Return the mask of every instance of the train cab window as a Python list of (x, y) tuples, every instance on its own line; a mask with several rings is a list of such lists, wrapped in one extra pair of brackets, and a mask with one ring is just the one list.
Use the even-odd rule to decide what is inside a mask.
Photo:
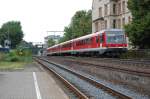
[(107, 35), (107, 43), (125, 43), (126, 41), (124, 36), (124, 32), (120, 31), (116, 32), (110, 31), (112, 32), (108, 32)]

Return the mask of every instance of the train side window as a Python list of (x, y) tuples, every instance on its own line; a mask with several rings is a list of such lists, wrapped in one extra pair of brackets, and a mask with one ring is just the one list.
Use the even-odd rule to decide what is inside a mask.
[(90, 42), (90, 39), (88, 37), (87, 41), (89, 45)]
[(80, 45), (83, 45), (83, 40), (81, 40)]
[(86, 39), (86, 44), (88, 44), (88, 39)]
[(88, 45), (89, 43), (90, 45), (91, 40), (89, 37)]
[(86, 44), (86, 39), (84, 39), (84, 44)]
[(84, 40), (82, 40), (82, 45), (84, 45)]

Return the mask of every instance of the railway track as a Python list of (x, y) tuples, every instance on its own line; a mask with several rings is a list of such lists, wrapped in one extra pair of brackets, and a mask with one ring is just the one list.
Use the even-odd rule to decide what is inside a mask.
[[(121, 63), (121, 64), (131, 64), (131, 65), (147, 65), (147, 66), (150, 66), (150, 59), (119, 59), (119, 58), (94, 58), (94, 57), (84, 57), (84, 58), (83, 57), (82, 58), (78, 58), (78, 59), (84, 59), (84, 60), (105, 61), (105, 62), (114, 62), (114, 63)], [(77, 59), (76, 57), (73, 57), (71, 56), (71, 57), (68, 57), (68, 58), (70, 58), (70, 59)], [(67, 58), (67, 57), (66, 58)]]
[(80, 99), (89, 99), (88, 96), (87, 96), (78, 89), (68, 81), (64, 78), (58, 73), (49, 67), (45, 65), (41, 62), (39, 58), (37, 59), (38, 58), (34, 58), (35, 61), (39, 63), (39, 64), (43, 66), (51, 72), (59, 79), (64, 83), (66, 87), (70, 90)]
[[(93, 60), (96, 62), (91, 62), (93, 59), (84, 60), (86, 59), (82, 60), (80, 58), (78, 59), (72, 59), (74, 58), (67, 59), (63, 58), (64, 61), (73, 62), (77, 64), (79, 64), (91, 66), (93, 67), (94, 66), (98, 68), (102, 68), (109, 69), (115, 71), (119, 71), (131, 74), (142, 76), (150, 77), (150, 72), (143, 69), (144, 70), (139, 69), (141, 70), (137, 69), (133, 69), (124, 67), (120, 67), (108, 65), (105, 65), (99, 64), (99, 61), (104, 62), (109, 62), (110, 60), (104, 59), (99, 59)], [(114, 61), (121, 65), (119, 60), (112, 60), (113, 61)], [(127, 60), (121, 60), (125, 62), (123, 63), (125, 63), (129, 64)], [(131, 61), (130, 59), (130, 63), (131, 65)], [(148, 63), (146, 64), (149, 64), (150, 67), (150, 64)], [(141, 62), (144, 64), (143, 62), (145, 61)], [(141, 63), (140, 61), (139, 63)], [(132, 64), (134, 64), (133, 62)]]
[[(59, 75), (59, 79), (60, 78), (63, 78), (64, 81), (64, 79), (65, 78), (61, 77), (60, 76), (62, 76), (54, 70), (49, 67), (48, 64), (50, 65), (50, 64), (56, 67), (66, 71), (66, 72), (70, 72), (69, 73), (74, 75), (83, 80), (87, 82), (93, 86), (94, 86), (99, 89), (102, 90), (107, 93), (116, 98), (121, 99), (131, 99), (131, 97), (125, 95), (106, 86), (102, 84), (95, 80), (85, 76), (86, 75), (83, 75), (72, 70), (62, 66), (53, 62), (51, 62), (46, 59), (40, 58), (36, 58), (36, 61), (39, 61), (37, 62), (49, 69), (56, 74), (57, 74)], [(90, 95), (86, 95), (88, 94), (86, 92), (85, 95), (83, 90), (81, 93), (81, 90), (79, 95), (79, 92), (75, 92), (80, 99), (88, 99)], [(42, 62), (46, 62), (47, 65), (46, 65)], [(75, 89), (70, 88), (73, 90), (77, 90), (77, 88)], [(65, 82), (70, 82), (66, 80), (65, 80)], [(83, 93), (83, 96), (80, 95), (82, 95)], [(68, 84), (67, 85), (68, 87)]]

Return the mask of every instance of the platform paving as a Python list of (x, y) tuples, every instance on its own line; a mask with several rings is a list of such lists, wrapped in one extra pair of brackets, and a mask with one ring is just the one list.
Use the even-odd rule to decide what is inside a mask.
[(10, 73), (9, 71), (5, 72), (0, 72), (0, 99), (69, 99), (68, 97), (55, 81), (49, 73), (45, 72), (45, 70), (36, 63), (31, 63), (33, 64), (28, 65), (25, 69), (16, 71), (12, 71)]

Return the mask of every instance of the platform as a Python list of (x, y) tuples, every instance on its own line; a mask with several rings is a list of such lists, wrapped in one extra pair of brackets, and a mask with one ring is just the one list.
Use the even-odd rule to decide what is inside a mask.
[(0, 72), (0, 99), (69, 99), (68, 97), (55, 81), (50, 74), (46, 72), (40, 67), (35, 63), (28, 65), (24, 70), (21, 70), (13, 72)]

